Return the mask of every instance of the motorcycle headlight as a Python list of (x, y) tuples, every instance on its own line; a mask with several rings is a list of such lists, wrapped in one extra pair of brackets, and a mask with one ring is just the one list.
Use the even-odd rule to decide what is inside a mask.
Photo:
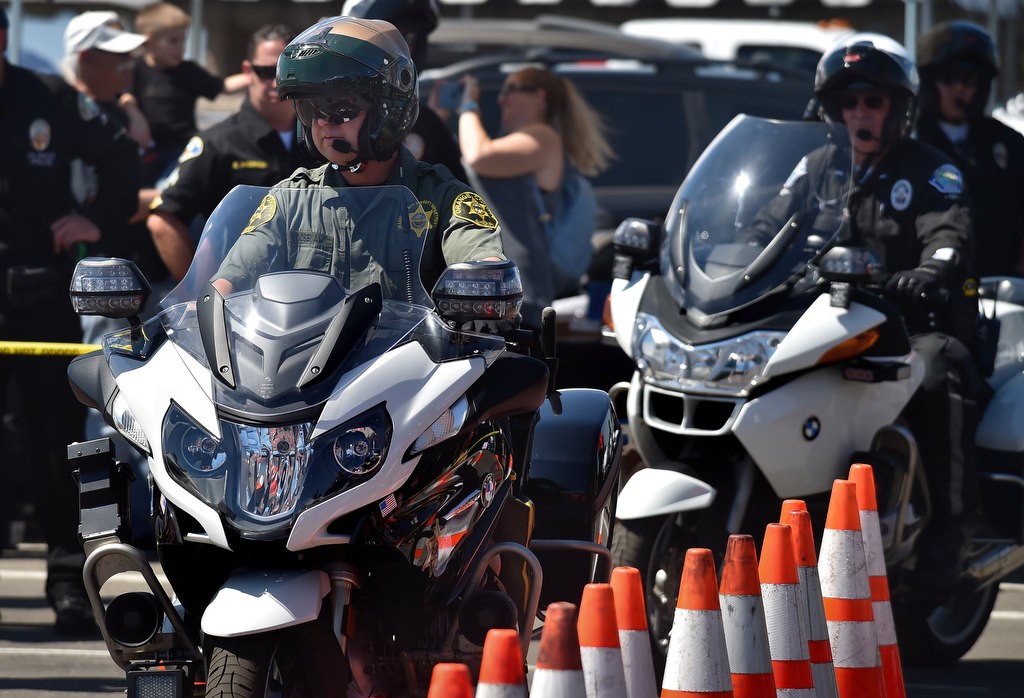
[(228, 512), (227, 516), (245, 535), (352, 487), (369, 477), (385, 462), (392, 433), (392, 424), (383, 405), (379, 405), (313, 440), (314, 422), (283, 425), (245, 425), (221, 420), (221, 439), (210, 433), (173, 404), (165, 417), (162, 437), (168, 470), (177, 481), (216, 509)]
[(754, 384), (786, 333), (782, 332), (757, 331), (719, 342), (696, 346), (683, 343), (668, 332), (653, 315), (638, 313), (634, 335), (634, 356), (639, 357), (639, 366), (645, 381), (667, 389), (697, 388), (733, 394), (744, 393)]

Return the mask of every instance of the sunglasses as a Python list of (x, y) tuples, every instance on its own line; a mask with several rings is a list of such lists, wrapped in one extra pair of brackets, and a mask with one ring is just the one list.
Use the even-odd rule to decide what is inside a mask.
[(368, 108), (369, 104), (357, 99), (344, 99), (324, 97), (296, 99), (295, 104), (296, 112), (302, 124), (309, 126), (314, 119), (322, 119), (333, 125), (337, 125), (352, 120)]
[(502, 86), (499, 92), (499, 97), (512, 93), (519, 93), (534, 92), (538, 90), (538, 87), (522, 85), (511, 83)]
[(277, 67), (276, 65), (265, 65), (249, 64), (254, 74), (261, 80), (268, 80), (275, 79)]
[(940, 72), (936, 76), (936, 82), (949, 86), (956, 84), (960, 84), (965, 87), (972, 88), (977, 87), (979, 80), (978, 74), (969, 70), (948, 70)]
[(839, 107), (844, 110), (854, 110), (859, 104), (863, 103), (866, 108), (870, 110), (877, 110), (882, 108), (887, 102), (887, 95), (878, 93), (870, 93), (865, 95), (855, 94), (845, 94), (838, 96)]

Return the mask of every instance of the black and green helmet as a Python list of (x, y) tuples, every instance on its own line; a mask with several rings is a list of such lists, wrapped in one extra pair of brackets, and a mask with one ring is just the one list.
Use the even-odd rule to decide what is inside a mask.
[[(359, 134), (358, 150), (367, 159), (386, 160), (393, 155), (417, 119), (419, 102), (416, 71), (407, 43), (395, 26), (385, 21), (338, 16), (322, 20), (301, 33), (282, 51), (277, 70), (277, 87), (280, 98), (295, 100), (326, 98), (352, 104), (368, 114)], [(301, 124), (307, 129), (311, 126), (297, 107)]]

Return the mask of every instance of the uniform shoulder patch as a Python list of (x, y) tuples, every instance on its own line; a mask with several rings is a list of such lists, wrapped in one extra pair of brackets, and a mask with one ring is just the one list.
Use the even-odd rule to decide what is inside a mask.
[(960, 170), (953, 165), (948, 163), (940, 166), (933, 172), (929, 182), (936, 190), (943, 194), (961, 194), (963, 191), (963, 179)]
[(496, 229), (498, 224), (496, 217), (490, 210), (482, 198), (476, 192), (468, 191), (459, 194), (454, 201), (452, 212), (453, 217), (468, 221), (482, 228)]
[(179, 164), (185, 162), (201, 155), (204, 149), (204, 140), (198, 135), (194, 135), (188, 142), (179, 156), (178, 161)]
[(271, 221), (277, 213), (278, 206), (275, 197), (271, 194), (267, 194), (263, 199), (252, 215), (247, 225), (241, 232), (241, 234), (251, 233), (257, 228)]

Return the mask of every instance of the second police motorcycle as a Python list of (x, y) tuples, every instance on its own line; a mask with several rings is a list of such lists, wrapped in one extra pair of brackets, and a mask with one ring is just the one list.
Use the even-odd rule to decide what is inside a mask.
[[(188, 274), (146, 323), (137, 318), (149, 288), (130, 261), (89, 257), (77, 266), (70, 295), (79, 313), (130, 319), (131, 325), (104, 338), (101, 350), (74, 359), (68, 373), (75, 393), (149, 461), (157, 553), (171, 593), (163, 587), (130, 525), (130, 467), (116, 460), (108, 438), (69, 446), (69, 458), (79, 480), (87, 591), (108, 650), (126, 673), (129, 696), (424, 696), (434, 663), (454, 660), (478, 669), (485, 635), (492, 626), (517, 629), (525, 656), (538, 612), (550, 600), (578, 600), (584, 584), (605, 575), (621, 448), (619, 421), (605, 392), (585, 389), (554, 391), (553, 317), (536, 337), (511, 325), (523, 297), (517, 270), (512, 262), (473, 262), (450, 266), (429, 296), (418, 275), (427, 218), (410, 190), (390, 186), (335, 189), (273, 190), (278, 211), (305, 211), (326, 239), (343, 240), (354, 232), (387, 240), (386, 278), (362, 288), (346, 289), (330, 274), (294, 268), (258, 274), (250, 286), (222, 296), (210, 281), (269, 191), (237, 186), (219, 205), (206, 225)], [(105, 600), (99, 591), (108, 579), (124, 572), (141, 573), (146, 587)]]
[(928, 465), (918, 457), (918, 440), (936, 435), (910, 433), (902, 413), (922, 380), (923, 364), (912, 350), (900, 307), (883, 292), (887, 277), (876, 256), (852, 235), (846, 214), (849, 186), (837, 181), (819, 192), (812, 212), (797, 213), (765, 235), (752, 236), (759, 212), (777, 196), (805, 154), (827, 145), (846, 160), (835, 164), (835, 178), (851, 172), (848, 137), (843, 127), (813, 122), (780, 122), (739, 115), (713, 141), (682, 183), (663, 226), (630, 218), (616, 232), (619, 273), (612, 290), (610, 309), (615, 339), (636, 364), (631, 381), (612, 390), (625, 401), (631, 440), (645, 466), (633, 473), (620, 492), (612, 547), (614, 563), (637, 566), (643, 574), (653, 645), (665, 656), (685, 548), (697, 545), (723, 551), (729, 533), (763, 533), (765, 524), (778, 519), (780, 499), (806, 499), (819, 537), (833, 480), (847, 477), (852, 463), (867, 462), (874, 468), (885, 555), (901, 651), (906, 663), (941, 664), (957, 660), (975, 644), (992, 610), (1001, 580), (1024, 564), (1022, 501), (1024, 490), (1024, 433), (1015, 426), (1024, 404), (1024, 282), (1010, 278), (983, 278), (979, 294), (986, 329), (1000, 328), (988, 382), (992, 395), (984, 409), (976, 435), (979, 486), (984, 519), (972, 534), (960, 585), (938, 601), (910, 584), (916, 540), (931, 515), (927, 485)]

